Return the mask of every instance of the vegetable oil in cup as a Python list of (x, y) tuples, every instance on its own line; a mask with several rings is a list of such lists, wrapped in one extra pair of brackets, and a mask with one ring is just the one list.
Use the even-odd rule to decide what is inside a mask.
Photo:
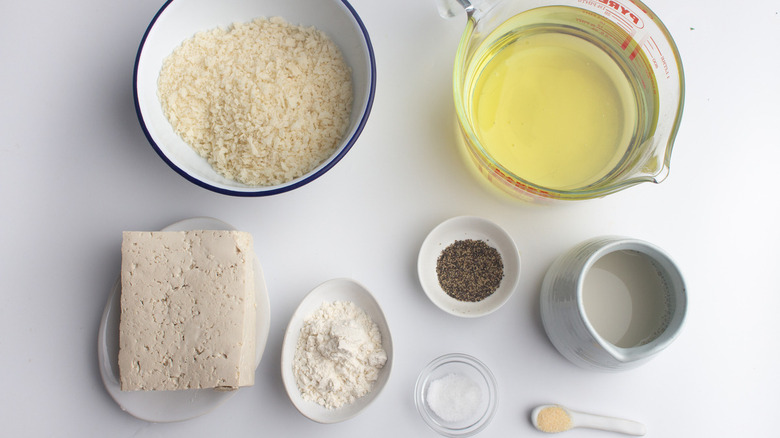
[[(636, 42), (619, 26), (603, 17), (575, 7), (563, 6), (547, 6), (522, 12), (505, 21), (494, 30), (471, 52), (458, 54), (466, 59), (460, 72), (456, 67), (456, 88), (460, 87), (459, 119), (468, 145), (477, 162), (516, 186), (541, 194), (583, 192), (606, 191), (648, 155), (646, 142), (653, 137), (658, 116), (658, 101), (655, 78), (645, 55)], [(465, 37), (478, 25), (470, 20)]]

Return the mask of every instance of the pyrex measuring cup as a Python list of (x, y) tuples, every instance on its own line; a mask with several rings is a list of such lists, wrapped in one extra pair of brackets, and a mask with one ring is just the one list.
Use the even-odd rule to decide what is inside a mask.
[(440, 15), (451, 18), (464, 7), (468, 21), (456, 54), (453, 78), (453, 89), (457, 117), (467, 155), (482, 175), (496, 186), (523, 200), (561, 199), (575, 200), (601, 197), (643, 182), (661, 182), (668, 175), (672, 147), (681, 119), (684, 95), (684, 81), (681, 60), (675, 44), (664, 25), (643, 3), (634, 0), (438, 0)]

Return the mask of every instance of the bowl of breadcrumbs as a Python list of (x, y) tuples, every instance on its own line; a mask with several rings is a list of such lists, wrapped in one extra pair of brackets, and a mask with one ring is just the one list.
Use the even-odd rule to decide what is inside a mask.
[(154, 16), (141, 41), (135, 63), (133, 84), (136, 110), (142, 129), (153, 148), (168, 165), (191, 182), (215, 192), (236, 196), (264, 196), (287, 192), (317, 179), (341, 160), (356, 142), (369, 116), (375, 94), (376, 68), (373, 49), (367, 30), (353, 7), (345, 0), (168, 0)]

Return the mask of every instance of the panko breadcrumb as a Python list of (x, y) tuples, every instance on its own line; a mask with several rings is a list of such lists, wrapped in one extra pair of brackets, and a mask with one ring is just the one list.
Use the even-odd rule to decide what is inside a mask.
[(348, 127), (352, 104), (351, 72), (337, 46), (322, 32), (313, 27), (295, 26), (278, 17), (259, 18), (247, 23), (236, 23), (226, 29), (218, 28), (198, 33), (184, 42), (164, 60), (158, 83), (158, 94), (165, 114), (177, 134), (207, 160), (214, 169), (225, 177), (251, 186), (268, 186), (288, 182), (311, 171), (335, 152)]

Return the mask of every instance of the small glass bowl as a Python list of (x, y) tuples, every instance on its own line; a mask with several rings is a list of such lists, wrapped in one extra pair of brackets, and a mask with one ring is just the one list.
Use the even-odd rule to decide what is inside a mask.
[[(432, 429), (443, 436), (452, 437), (464, 437), (473, 435), (481, 431), (488, 426), (495, 413), (498, 401), (497, 386), (494, 376), (484, 363), (469, 355), (457, 353), (453, 353), (439, 357), (428, 364), (421, 372), (416, 382), (414, 395), (415, 405), (426, 424)], [(468, 378), (478, 386), (481, 392), (481, 401), (474, 413), (461, 421), (447, 421), (436, 414), (427, 401), (428, 393), (431, 383), (450, 374), (459, 374)]]

